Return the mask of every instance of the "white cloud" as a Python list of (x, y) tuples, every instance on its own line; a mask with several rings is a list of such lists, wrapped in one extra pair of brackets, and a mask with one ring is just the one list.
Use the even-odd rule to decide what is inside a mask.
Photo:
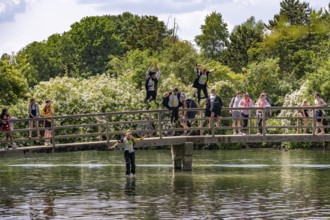
[[(55, 33), (62, 33), (70, 29), (70, 25), (86, 16), (102, 15), (107, 14), (115, 15), (123, 12), (128, 11), (134, 14), (147, 15), (154, 15), (167, 24), (169, 18), (170, 29), (173, 26), (174, 18), (179, 26), (178, 34), (181, 39), (192, 41), (196, 35), (200, 34), (200, 27), (204, 22), (205, 17), (213, 11), (221, 13), (230, 30), (236, 25), (240, 24), (253, 15), (258, 20), (262, 20), (267, 23), (280, 9), (280, 0), (272, 0), (268, 1), (262, 0), (55, 0), (0, 0), (0, 55), (6, 52), (17, 51), (33, 41), (41, 41)], [(327, 6), (326, 2), (322, 0), (307, 0), (313, 8), (318, 8)]]

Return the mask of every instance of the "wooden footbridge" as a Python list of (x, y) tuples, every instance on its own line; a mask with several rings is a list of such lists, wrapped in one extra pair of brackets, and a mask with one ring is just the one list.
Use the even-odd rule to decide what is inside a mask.
[[(322, 135), (315, 134), (317, 117), (310, 117), (305, 119), (305, 125), (303, 124), (304, 119), (297, 114), (299, 107), (273, 107), (261, 110), (265, 112), (272, 111), (274, 116), (266, 118), (264, 113), (262, 119), (262, 135), (258, 134), (258, 128), (256, 112), (256, 108), (249, 108), (251, 115), (248, 119), (248, 125), (245, 130), (241, 129), (246, 135), (237, 135), (233, 134), (233, 129), (231, 125), (232, 118), (228, 112), (232, 110), (241, 110), (244, 108), (223, 108), (222, 112), (221, 123), (219, 127), (215, 127), (213, 123), (209, 126), (208, 119), (204, 117), (204, 109), (196, 109), (190, 110), (199, 112), (195, 119), (189, 120), (191, 125), (188, 130), (178, 125), (175, 126), (170, 123), (170, 114), (168, 110), (150, 110), (88, 114), (55, 116), (51, 118), (52, 122), (52, 129), (51, 145), (44, 145), (44, 138), (36, 137), (39, 132), (42, 135), (44, 131), (43, 127), (29, 129), (27, 124), (35, 119), (19, 119), (14, 121), (15, 128), (12, 132), (14, 137), (14, 142), (19, 146), (15, 149), (5, 150), (7, 142), (5, 139), (5, 132), (0, 132), (1, 139), (0, 157), (9, 154), (19, 154), (43, 152), (49, 152), (92, 149), (106, 150), (122, 137), (126, 130), (130, 130), (134, 136), (145, 137), (143, 141), (137, 143), (135, 148), (140, 148), (168, 146), (172, 146), (173, 161), (177, 157), (182, 157), (186, 154), (192, 155), (193, 146), (201, 144), (245, 143), (306, 142), (330, 142), (330, 135), (326, 134)], [(315, 107), (308, 107), (311, 116), (316, 111)], [(33, 132), (33, 138), (28, 138), (29, 132)], [(42, 126), (44, 119), (39, 117), (40, 124)], [(330, 108), (326, 107), (322, 110), (326, 111)], [(180, 122), (188, 122), (181, 118)], [(286, 114), (277, 114), (281, 112), (286, 112)], [(324, 117), (325, 122), (329, 117)], [(279, 115), (290, 115), (284, 117)], [(324, 126), (326, 130), (329, 126)]]

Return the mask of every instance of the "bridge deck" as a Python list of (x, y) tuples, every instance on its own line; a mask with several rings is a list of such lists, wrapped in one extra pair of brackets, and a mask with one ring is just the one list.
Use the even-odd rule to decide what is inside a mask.
[[(227, 143), (260, 143), (265, 142), (270, 143), (293, 142), (330, 142), (330, 134), (321, 135), (305, 134), (268, 134), (264, 136), (260, 135), (218, 135), (210, 136), (212, 135), (190, 136), (180, 136), (164, 137), (160, 139), (159, 137), (151, 138), (147, 138), (142, 141), (136, 143), (136, 148), (147, 147), (156, 147), (174, 145), (178, 145), (182, 144), (186, 142), (192, 142), (195, 144)], [(71, 143), (60, 144), (56, 144), (54, 149), (69, 148), (73, 148), (81, 146), (89, 146), (93, 149), (97, 149), (103, 146), (103, 148), (107, 145), (107, 141), (95, 141), (93, 142)], [(53, 146), (39, 145), (41, 146), (37, 146), (19, 147), (15, 149), (10, 149), (9, 151), (33, 151), (45, 149), (53, 149)], [(114, 140), (109, 141), (109, 145), (113, 145), (116, 141)], [(0, 153), (8, 151), (8, 150), (1, 149)]]

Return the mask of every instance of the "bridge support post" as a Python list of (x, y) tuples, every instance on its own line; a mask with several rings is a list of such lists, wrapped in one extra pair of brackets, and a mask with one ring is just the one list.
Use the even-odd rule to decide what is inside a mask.
[(187, 142), (184, 144), (183, 155), (183, 170), (186, 171), (192, 171), (192, 164), (193, 148), (193, 142)]
[(172, 157), (174, 169), (177, 170), (181, 170), (182, 168), (182, 159), (183, 159), (182, 157), (183, 145), (172, 145), (171, 148)]
[(193, 142), (187, 142), (183, 145), (173, 145), (172, 144), (171, 149), (173, 164), (175, 170), (192, 171), (192, 166), (193, 146)]

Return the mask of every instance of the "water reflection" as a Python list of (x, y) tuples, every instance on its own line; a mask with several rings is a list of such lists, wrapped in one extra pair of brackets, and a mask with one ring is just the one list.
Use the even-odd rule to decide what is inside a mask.
[(135, 196), (136, 194), (135, 190), (136, 186), (136, 178), (132, 176), (128, 176), (127, 178), (126, 176), (125, 194), (128, 196)]
[(33, 158), (12, 158), (0, 161), (0, 219), (135, 219), (269, 219), (273, 218), (284, 219), (300, 218), (305, 219), (314, 219), (327, 218), (330, 214), (330, 187), (326, 183), (330, 181), (330, 152), (306, 151), (299, 152), (263, 151), (232, 151), (198, 152), (194, 160), (193, 172), (189, 173), (179, 172), (173, 172), (171, 159), (167, 151), (138, 151), (137, 156), (137, 176), (126, 178), (124, 165), (121, 156), (105, 152), (82, 152), (63, 154), (47, 155), (43, 157), (38, 155)]

